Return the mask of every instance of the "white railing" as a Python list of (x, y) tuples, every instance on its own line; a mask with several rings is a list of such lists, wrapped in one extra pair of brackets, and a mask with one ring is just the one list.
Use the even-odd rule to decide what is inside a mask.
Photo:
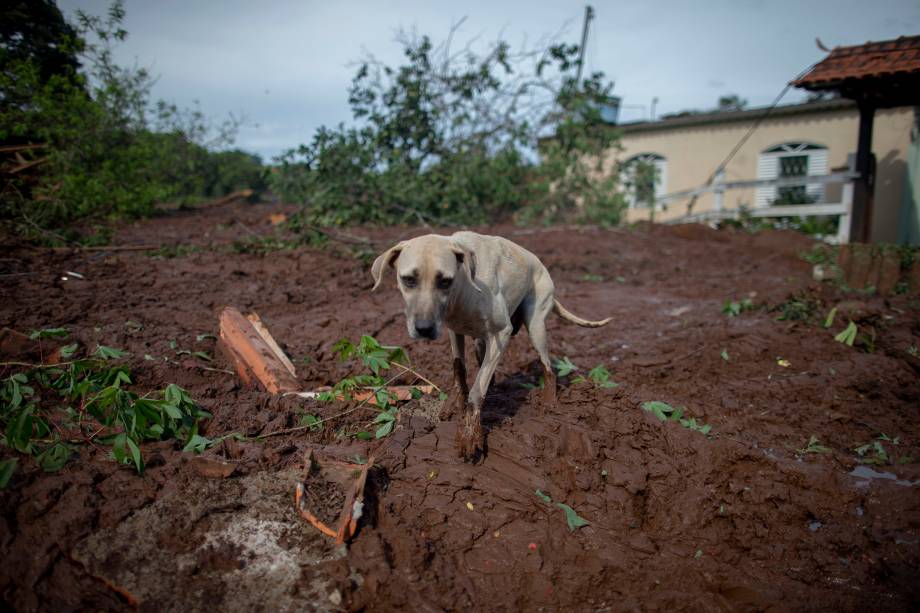
[[(703, 187), (671, 193), (657, 198), (655, 202), (656, 209), (662, 210), (664, 205), (688, 199), (688, 209), (697, 196), (707, 193), (714, 193), (714, 205), (712, 209), (695, 213), (689, 212), (678, 218), (667, 220), (663, 223), (672, 224), (719, 221), (729, 219), (737, 219), (743, 214), (756, 218), (800, 217), (813, 216), (838, 216), (838, 232), (834, 242), (847, 243), (849, 239), (854, 183), (859, 177), (858, 173), (847, 171), (818, 176), (814, 176), (760, 180), (724, 181), (724, 173), (719, 173), (711, 184)], [(746, 189), (771, 186), (780, 187), (795, 187), (814, 184), (843, 183), (840, 202), (793, 205), (775, 205), (745, 208), (724, 208), (724, 195), (726, 191), (736, 189)]]

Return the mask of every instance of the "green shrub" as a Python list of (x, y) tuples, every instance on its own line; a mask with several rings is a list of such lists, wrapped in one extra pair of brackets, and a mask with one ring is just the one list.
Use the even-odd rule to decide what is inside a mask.
[[(232, 119), (213, 129), (199, 110), (182, 110), (172, 104), (150, 101), (151, 78), (146, 70), (117, 66), (112, 57), (112, 46), (128, 36), (121, 26), (125, 14), (120, 2), (113, 3), (105, 19), (77, 11), (78, 26), (69, 26), (51, 2), (19, 2), (6, 15), (12, 25), (2, 30), (0, 41), (0, 144), (34, 143), (42, 146), (27, 153), (36, 163), (33, 172), (13, 174), (2, 194), (2, 218), (14, 224), (17, 230), (48, 237), (41, 229), (60, 229), (78, 220), (90, 222), (115, 217), (150, 216), (158, 202), (219, 196), (243, 187), (264, 188), (261, 161), (240, 151), (213, 151), (232, 142), (238, 122)], [(58, 28), (46, 32), (41, 44), (24, 51), (19, 43), (42, 13), (56, 14)], [(63, 53), (66, 61), (59, 58), (49, 66), (48, 56), (57, 57)]]
[[(285, 152), (270, 177), (271, 188), (285, 200), (303, 204), (303, 226), (320, 226), (356, 223), (484, 223), (518, 214), (522, 220), (588, 220), (616, 223), (625, 202), (616, 191), (616, 179), (599, 171), (600, 155), (616, 142), (617, 135), (600, 118), (600, 106), (609, 99), (611, 87), (599, 72), (583, 80), (576, 78), (578, 47), (563, 45), (513, 54), (508, 44), (500, 40), (480, 56), (473, 53), (451, 54), (448, 42), (436, 48), (427, 36), (419, 39), (402, 39), (406, 63), (394, 69), (370, 57), (357, 71), (348, 94), (355, 125), (319, 129), (310, 144)], [(557, 135), (538, 144), (538, 137), (551, 129)]]

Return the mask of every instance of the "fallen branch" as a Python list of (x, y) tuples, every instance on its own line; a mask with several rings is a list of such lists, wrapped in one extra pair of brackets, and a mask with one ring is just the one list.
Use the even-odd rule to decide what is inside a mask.
[[(434, 390), (434, 385), (422, 386), (403, 385), (381, 388), (364, 388), (360, 391), (353, 392), (349, 397), (343, 392), (335, 392), (335, 400), (366, 400), (368, 404), (379, 406), (376, 396), (379, 391), (384, 391), (390, 396), (395, 398), (400, 401), (407, 401), (413, 398), (412, 391), (417, 390), (424, 394), (431, 394)], [(311, 391), (289, 393), (305, 399), (315, 399), (319, 397), (323, 394), (332, 391), (332, 388), (326, 387)]]
[[(363, 408), (371, 408), (367, 406), (370, 398), (366, 398), (354, 407), (341, 413), (318, 420), (308, 425), (293, 427), (255, 436), (254, 439), (260, 439), (297, 432), (313, 428), (320, 424), (337, 419), (355, 412)], [(375, 392), (383, 389), (405, 373), (398, 373), (380, 386), (374, 388)], [(376, 412), (381, 412), (377, 409), (370, 409)]]
[(33, 167), (46, 163), (49, 159), (48, 157), (44, 157), (36, 160), (30, 161), (26, 161), (17, 166), (6, 171), (7, 174), (15, 174)]
[(19, 145), (12, 145), (0, 146), (0, 153), (8, 153), (21, 151), (28, 150), (40, 149), (46, 147), (46, 144), (23, 144)]

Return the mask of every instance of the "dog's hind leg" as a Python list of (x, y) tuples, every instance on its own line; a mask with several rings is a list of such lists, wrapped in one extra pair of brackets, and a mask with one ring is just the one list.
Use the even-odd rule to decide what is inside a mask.
[(465, 410), (469, 394), (466, 376), (465, 359), (465, 337), (448, 329), (453, 361), (453, 368), (454, 388), (452, 397), (443, 403), (439, 416), (442, 421), (449, 421), (456, 412)]
[(556, 405), (556, 377), (552, 367), (548, 350), (548, 341), (546, 327), (546, 318), (551, 313), (553, 306), (553, 287), (550, 280), (548, 287), (538, 282), (533, 293), (524, 300), (524, 323), (527, 329), (532, 344), (538, 354), (544, 370), (544, 385), (541, 400), (541, 411), (545, 411), (545, 407)]

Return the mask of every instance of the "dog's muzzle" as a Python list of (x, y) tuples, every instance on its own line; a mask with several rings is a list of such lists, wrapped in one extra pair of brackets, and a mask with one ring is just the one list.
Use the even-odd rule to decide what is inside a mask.
[(418, 338), (423, 338), (431, 340), (435, 340), (438, 335), (438, 328), (434, 321), (417, 320), (414, 324), (414, 331)]

